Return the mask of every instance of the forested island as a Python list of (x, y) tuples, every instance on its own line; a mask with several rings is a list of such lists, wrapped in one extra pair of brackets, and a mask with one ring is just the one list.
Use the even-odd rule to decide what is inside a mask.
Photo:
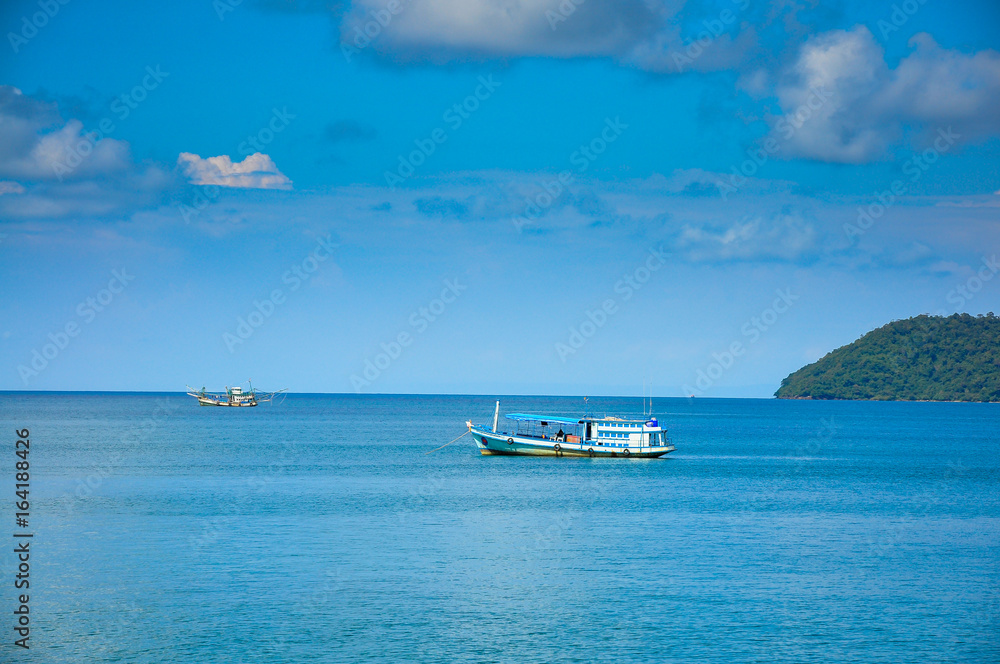
[(991, 313), (984, 315), (955, 314), (947, 317), (923, 315), (893, 322), (867, 333), (855, 342), (832, 351), (818, 361), (801, 368), (784, 379), (774, 396), (781, 398), (873, 400), (910, 400), (1000, 402), (1000, 318)]

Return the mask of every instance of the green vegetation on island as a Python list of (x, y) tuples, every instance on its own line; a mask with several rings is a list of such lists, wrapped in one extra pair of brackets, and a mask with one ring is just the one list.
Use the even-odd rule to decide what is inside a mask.
[(818, 361), (802, 368), (786, 377), (775, 394), (778, 398), (875, 400), (910, 400), (1000, 402), (1000, 318), (991, 313), (984, 315), (956, 314), (948, 317), (923, 315), (890, 323), (866, 334), (856, 341), (832, 351)]

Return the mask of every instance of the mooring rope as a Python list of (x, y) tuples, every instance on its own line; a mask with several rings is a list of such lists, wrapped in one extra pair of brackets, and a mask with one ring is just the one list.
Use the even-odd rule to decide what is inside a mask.
[(471, 432), (467, 431), (461, 435), (448, 443), (432, 450), (424, 453), (429, 454), (435, 451), (442, 449), (447, 446), (452, 444)]

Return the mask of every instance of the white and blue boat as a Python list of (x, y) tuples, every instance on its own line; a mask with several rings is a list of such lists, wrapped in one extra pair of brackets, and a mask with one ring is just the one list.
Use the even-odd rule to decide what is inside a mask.
[(676, 449), (655, 417), (637, 419), (585, 416), (577, 418), (517, 413), (505, 415), (505, 422), (500, 421), (500, 405), (497, 401), (492, 425), (473, 425), (471, 421), (466, 423), (482, 455), (573, 456), (651, 458), (660, 457)]

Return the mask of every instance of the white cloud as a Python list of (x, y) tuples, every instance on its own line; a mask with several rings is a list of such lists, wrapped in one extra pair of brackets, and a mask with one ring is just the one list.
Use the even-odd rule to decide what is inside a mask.
[(758, 47), (760, 34), (777, 21), (791, 27), (800, 8), (796, 2), (780, 3), (775, 7), (760, 7), (748, 0), (733, 0), (721, 3), (695, 2), (688, 0), (402, 0), (399, 13), (389, 14), (385, 0), (352, 0), (340, 23), (341, 48), (370, 49), (394, 60), (443, 62), (518, 57), (610, 57), (644, 70), (665, 73), (677, 73), (738, 68), (750, 59), (747, 54)]
[(107, 138), (96, 140), (85, 131), (82, 122), (72, 119), (63, 123), (54, 104), (44, 102), (23, 94), (19, 89), (9, 86), (0, 86), (0, 175), (27, 181), (39, 181), (87, 178), (125, 171), (131, 167), (130, 151), (127, 142)]
[(161, 197), (175, 182), (170, 174), (158, 167), (150, 167), (143, 170), (128, 172), (113, 178), (72, 180), (63, 183), (55, 182), (39, 183), (24, 189), (17, 195), (0, 196), (0, 217), (14, 219), (39, 219), (116, 217), (144, 207), (157, 204)]
[(759, 216), (749, 217), (727, 226), (688, 223), (683, 225), (672, 246), (688, 260), (695, 262), (762, 261), (784, 261), (793, 262), (808, 261), (816, 256), (818, 249), (818, 234), (814, 226), (795, 214), (780, 214), (772, 216)]
[(97, 139), (96, 135), (86, 131), (82, 122), (75, 119), (64, 121), (55, 104), (25, 94), (12, 86), (0, 86), (0, 177), (10, 177), (14, 180), (0, 180), (0, 217), (7, 219), (51, 219), (65, 217), (78, 218), (119, 215), (155, 202), (174, 183), (171, 175), (155, 165), (138, 165), (133, 162), (128, 142), (106, 138)]
[(1000, 104), (1000, 53), (993, 50), (985, 50), (970, 55), (941, 48), (928, 33), (919, 33), (908, 42), (915, 48), (913, 54), (901, 61), (891, 78), (890, 84), (879, 96), (878, 102), (890, 113), (903, 112), (914, 120), (936, 125), (953, 124), (964, 134), (976, 135), (1000, 130), (1000, 113), (996, 112)]
[[(707, 72), (738, 68), (746, 58), (747, 53), (757, 45), (759, 39), (756, 28), (749, 26), (736, 32), (734, 36), (727, 32), (716, 34), (703, 27), (688, 38), (684, 37), (680, 26), (673, 20), (673, 16), (664, 12), (660, 29), (652, 37), (637, 42), (623, 60), (644, 70), (662, 73), (682, 73), (690, 71)], [(701, 25), (711, 24), (713, 28), (717, 25), (728, 30), (728, 25), (721, 23), (717, 17), (709, 17)], [(735, 5), (725, 17), (735, 16)]]
[(240, 188), (275, 189), (292, 189), (292, 181), (279, 171), (272, 159), (263, 153), (256, 153), (247, 157), (241, 162), (232, 162), (228, 155), (205, 158), (186, 152), (179, 155), (178, 164), (193, 185), (213, 185)]
[(0, 195), (13, 194), (21, 194), (25, 192), (24, 186), (17, 182), (11, 181), (0, 181)]
[[(637, 43), (653, 34), (658, 23), (656, 13), (642, 0), (591, 0), (572, 2), (568, 0), (412, 0), (402, 3), (402, 10), (385, 21), (385, 0), (355, 0), (341, 23), (341, 43), (347, 46), (366, 48), (370, 45), (363, 33), (369, 26), (370, 44), (374, 50), (406, 59), (428, 59), (434, 61), (459, 60), (471, 57), (544, 56), (567, 57), (616, 55), (625, 53)], [(382, 14), (384, 27), (374, 22)]]
[(908, 126), (933, 133), (939, 128), (953, 127), (964, 142), (1000, 129), (1000, 114), (995, 113), (1000, 101), (1000, 54), (990, 50), (970, 55), (942, 49), (924, 32), (909, 41), (914, 51), (891, 70), (886, 63), (882, 49), (863, 25), (850, 30), (833, 30), (810, 39), (802, 48), (794, 65), (785, 73), (784, 81), (776, 89), (784, 115), (773, 120), (773, 136), (784, 143), (783, 155), (844, 163), (864, 163), (881, 157)]

